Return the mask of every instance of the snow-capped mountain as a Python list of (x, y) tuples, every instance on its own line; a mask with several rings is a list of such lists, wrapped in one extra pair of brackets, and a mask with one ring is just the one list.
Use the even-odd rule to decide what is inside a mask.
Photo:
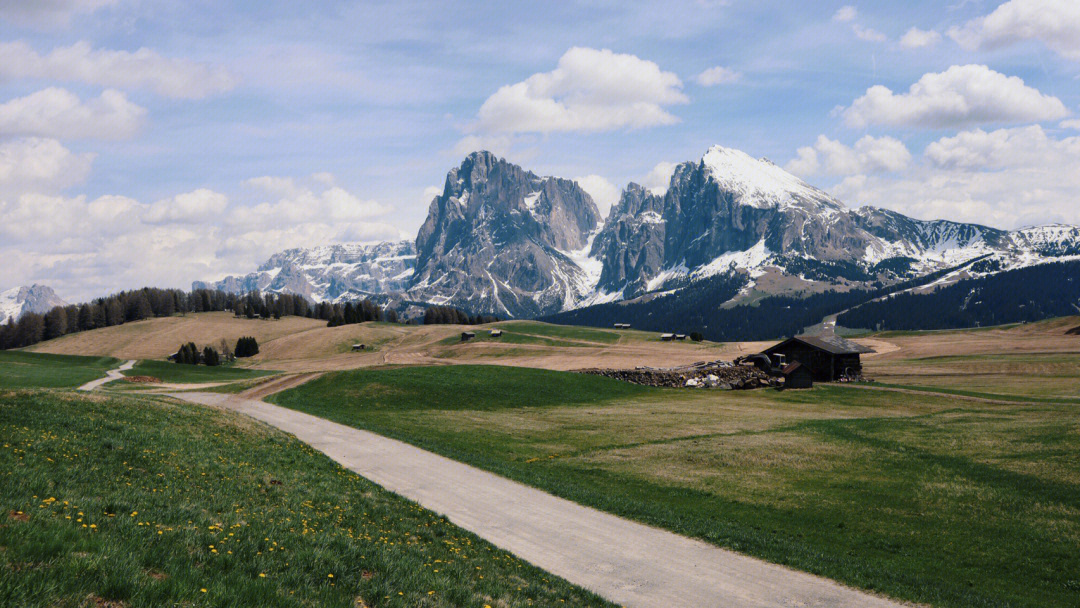
[(192, 289), (211, 288), (233, 293), (246, 293), (256, 290), (273, 293), (288, 293), (299, 294), (315, 301), (349, 301), (380, 294), (396, 293), (406, 290), (413, 275), (416, 261), (415, 245), (410, 240), (367, 245), (345, 244), (302, 249), (290, 249), (274, 255), (254, 272), (243, 276), (229, 276), (214, 282), (194, 281)]
[(5, 323), (10, 319), (17, 320), (24, 314), (30, 312), (43, 314), (57, 306), (64, 306), (68, 304), (57, 296), (53, 289), (45, 285), (36, 285), (17, 287), (0, 293), (0, 324)]
[(194, 285), (243, 292), (254, 289), (299, 293), (318, 301), (355, 299), (375, 294), (396, 294), (397, 299), (457, 306), (473, 312), (526, 318), (651, 293), (691, 288), (695, 280), (733, 271), (750, 275), (746, 293), (808, 292), (838, 287), (893, 283), (980, 259), (963, 271), (971, 275), (996, 272), (1080, 255), (1080, 227), (1054, 225), (1009, 231), (942, 220), (926, 221), (871, 207), (852, 209), (765, 159), (755, 159), (740, 151), (714, 146), (698, 160), (677, 166), (665, 195), (659, 196), (636, 184), (629, 184), (604, 223), (591, 197), (572, 180), (538, 176), (487, 152), (475, 152), (448, 173), (442, 193), (434, 199), (415, 243), (386, 243), (374, 246), (343, 245), (292, 250), (275, 255), (254, 274)]

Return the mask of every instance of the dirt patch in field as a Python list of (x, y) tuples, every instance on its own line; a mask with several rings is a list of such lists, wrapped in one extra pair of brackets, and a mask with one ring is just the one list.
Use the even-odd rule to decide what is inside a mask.
[(148, 383), (159, 384), (163, 381), (159, 378), (151, 376), (126, 376), (122, 379), (127, 383), (148, 384)]
[(8, 518), (19, 522), (29, 522), (29, 516), (21, 511), (11, 510), (8, 514)]

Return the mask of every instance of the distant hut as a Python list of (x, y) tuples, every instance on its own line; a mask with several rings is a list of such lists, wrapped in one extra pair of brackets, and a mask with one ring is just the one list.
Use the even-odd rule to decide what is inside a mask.
[(614, 326), (615, 329), (629, 329), (631, 328), (631, 324), (627, 323), (615, 323)]
[(492, 338), (498, 338), (502, 336), (504, 332), (500, 329), (493, 329), (489, 331)]
[(461, 333), (461, 341), (466, 342), (470, 341), (475, 338), (476, 334), (470, 331), (465, 331)]
[(767, 349), (762, 353), (769, 356), (783, 354), (788, 362), (797, 362), (810, 369), (814, 381), (831, 382), (846, 377), (854, 377), (860, 375), (862, 370), (860, 355), (875, 351), (836, 336), (796, 336)]
[(809, 368), (796, 361), (785, 366), (782, 371), (783, 376), (785, 380), (784, 387), (788, 389), (808, 389), (813, 387), (813, 375)]
[(675, 334), (675, 339), (679, 341), (684, 341), (686, 340), (688, 336), (683, 334)]
[(661, 340), (666, 342), (673, 341), (675, 338), (675, 334), (667, 333), (661, 335)]
[(352, 345), (352, 352), (357, 352), (366, 350), (366, 345), (364, 344), (356, 344)]

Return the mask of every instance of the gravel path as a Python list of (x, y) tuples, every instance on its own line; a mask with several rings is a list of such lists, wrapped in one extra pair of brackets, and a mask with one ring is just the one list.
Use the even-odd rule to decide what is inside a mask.
[(204, 393), (177, 393), (175, 398), (241, 412), (290, 433), (354, 472), (449, 519), (457, 525), (539, 567), (624, 606), (639, 608), (709, 607), (790, 608), (898, 608), (901, 604), (842, 586), (836, 582), (769, 563), (582, 506), (510, 480), (391, 439), (265, 402), (227, 395)]
[(79, 391), (91, 391), (101, 386), (106, 383), (123, 378), (123, 371), (131, 370), (135, 364), (137, 360), (129, 360), (116, 369), (108, 371), (106, 377), (95, 380), (78, 387)]

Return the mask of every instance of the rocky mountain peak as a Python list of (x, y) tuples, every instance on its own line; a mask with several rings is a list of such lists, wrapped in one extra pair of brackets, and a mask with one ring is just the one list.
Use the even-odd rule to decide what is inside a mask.
[(43, 314), (57, 306), (67, 306), (66, 302), (57, 295), (52, 288), (46, 285), (35, 284), (30, 286), (16, 287), (0, 293), (0, 323), (5, 323), (10, 319), (18, 320), (22, 315), (31, 312), (39, 314)]

